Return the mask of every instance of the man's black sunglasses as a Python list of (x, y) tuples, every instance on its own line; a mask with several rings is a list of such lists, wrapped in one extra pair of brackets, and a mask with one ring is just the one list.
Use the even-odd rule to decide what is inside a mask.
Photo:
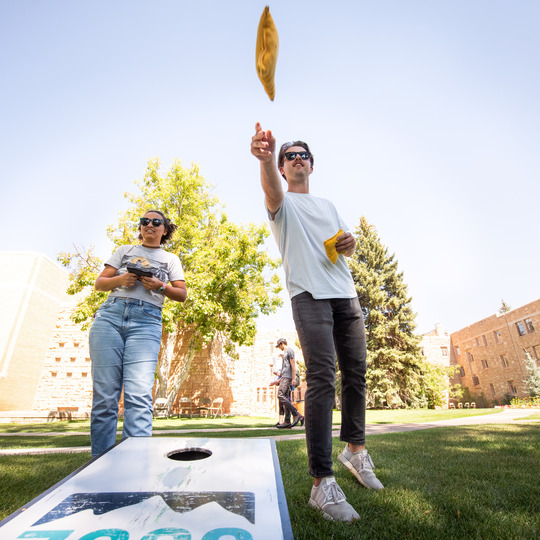
[(308, 160), (311, 156), (310, 152), (304, 151), (299, 152), (293, 151), (289, 152), (284, 153), (285, 158), (289, 161), (293, 161), (298, 156), (303, 160)]
[(162, 219), (155, 218), (153, 219), (143, 217), (141, 218), (140, 219), (140, 224), (144, 226), (148, 226), (151, 221), (154, 227), (157, 227), (164, 223)]

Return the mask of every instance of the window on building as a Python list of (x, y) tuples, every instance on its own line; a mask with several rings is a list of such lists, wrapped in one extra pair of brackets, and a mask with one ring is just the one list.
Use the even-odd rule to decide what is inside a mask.
[(461, 366), (460, 369), (460, 373), (461, 377), (464, 377), (465, 375), (465, 371), (464, 367)]
[(72, 373), (68, 372), (67, 374), (66, 372), (66, 377), (70, 378), (72, 377)]
[(496, 394), (494, 386), (491, 382), (490, 385), (490, 389), (492, 397), (495, 397)]
[(266, 387), (262, 389), (262, 402), (265, 403), (267, 402), (267, 389)]
[(478, 376), (474, 375), (473, 375), (472, 379), (473, 383), (474, 386), (478, 386), (480, 384)]
[(528, 333), (532, 333), (535, 331), (533, 323), (531, 319), (529, 318), (530, 319), (525, 319), (525, 325), (528, 332)]
[(515, 386), (513, 381), (508, 381), (508, 389), (509, 393), (513, 395), (517, 395), (517, 389)]
[(509, 367), (509, 363), (505, 356), (503, 355), (498, 356), (500, 357), (501, 363), (504, 368), (505, 368)]
[(59, 347), (63, 348), (65, 345), (65, 343), (64, 342), (60, 342), (59, 345)]
[(73, 362), (77, 361), (76, 360), (76, 357), (70, 357), (70, 361)]
[(74, 348), (78, 348), (80, 345), (80, 343), (78, 342), (74, 342)]
[(482, 359), (484, 360), (481, 360), (482, 365), (483, 369), (487, 369), (489, 367), (488, 362), (489, 361)]
[(61, 361), (61, 357), (56, 357), (55, 360), (56, 362), (60, 362)]
[(456, 356), (460, 356), (460, 350), (459, 346), (457, 346), (455, 347), (456, 355)]
[(89, 362), (90, 361), (90, 357), (87, 357), (86, 356), (85, 361)]
[(479, 337), (475, 338), (475, 343), (477, 347), (480, 345), (479, 338), (477, 338)]
[(466, 352), (468, 361), (472, 363), (473, 361), (474, 363), (474, 357), (470, 352)]
[(526, 331), (525, 330), (525, 326), (523, 321), (518, 321), (520, 322), (515, 323), (519, 336), (521, 336), (525, 335)]
[(88, 374), (87, 372), (84, 372), (80, 375), (84, 378), (87, 378)]
[(533, 356), (537, 361), (540, 360), (540, 347), (537, 345), (536, 345), (532, 347), (532, 354)]
[(446, 347), (441, 347), (441, 353), (443, 357), (448, 357), (448, 348)]
[(51, 372), (51, 377), (57, 377), (57, 372)]
[(501, 332), (498, 330), (497, 330), (493, 332), (495, 341), (496, 343), (500, 343), (501, 341)]
[(262, 389), (258, 388), (257, 387), (256, 397), (257, 395), (256, 399), (257, 403), (260, 403), (260, 398), (261, 398), (260, 394), (260, 390)]
[(488, 346), (487, 339), (485, 335), (482, 336), (483, 340), (484, 347), (487, 347)]

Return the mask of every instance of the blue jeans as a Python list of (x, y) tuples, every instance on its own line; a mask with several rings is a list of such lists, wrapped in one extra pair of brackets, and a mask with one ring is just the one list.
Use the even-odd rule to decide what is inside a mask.
[(332, 476), (332, 418), (335, 390), (336, 354), (341, 372), (341, 391), (342, 419), (340, 440), (361, 446), (365, 443), (366, 343), (364, 321), (358, 298), (350, 299), (331, 299), (315, 300), (310, 293), (305, 292), (292, 297), (292, 311), (306, 367), (306, 376), (307, 388), (305, 399), (305, 414), (306, 440), (310, 475), (316, 478)]
[(92, 457), (100, 454), (115, 444), (118, 415), (118, 405), (123, 386), (124, 392), (124, 414), (123, 437), (151, 436), (152, 430), (152, 392), (155, 376), (155, 370), (160, 347), (162, 327), (160, 308), (144, 301), (114, 297), (107, 299), (97, 312), (89, 334), (90, 355), (92, 363), (93, 395), (91, 418), (91, 435)]

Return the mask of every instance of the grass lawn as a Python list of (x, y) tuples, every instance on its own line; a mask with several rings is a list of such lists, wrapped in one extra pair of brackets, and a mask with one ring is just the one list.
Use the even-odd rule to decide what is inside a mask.
[[(501, 411), (500, 409), (466, 409), (444, 410), (415, 409), (413, 410), (368, 410), (366, 414), (366, 423), (371, 424), (404, 423), (423, 423), (462, 417), (495, 414)], [(262, 429), (269, 428), (274, 425), (277, 419), (254, 417), (237, 416), (214, 419), (200, 418), (172, 418), (168, 419), (162, 418), (153, 419), (153, 431), (170, 430), (211, 429), (258, 428)], [(90, 431), (90, 420), (73, 420), (71, 421), (58, 421), (46, 423), (20, 424), (0, 424), (0, 435), (14, 433), (63, 433), (67, 434), (80, 432), (84, 433)], [(334, 410), (333, 424), (341, 424), (341, 411)], [(118, 425), (120, 431), (122, 427), (122, 420)], [(524, 411), (525, 416), (528, 411)]]
[[(517, 425), (491, 425), (444, 428), (369, 436), (369, 447), (377, 468), (376, 472), (387, 489), (380, 492), (366, 490), (338, 463), (335, 468), (337, 480), (363, 519), (352, 525), (326, 521), (307, 506), (311, 484), (306, 469), (306, 450), (304, 440), (278, 442), (277, 446), (286, 495), (295, 539), (334, 539), (412, 538), (416, 539), (477, 538), (537, 538), (540, 533), (540, 488), (538, 466), (540, 459), (540, 429), (532, 423)], [(33, 456), (3, 456), (0, 462), (1, 487), (0, 492), (0, 516), (1, 520), (88, 461), (89, 453)], [(334, 438), (333, 443), (334, 462), (344, 445)]]
[[(303, 441), (284, 441), (277, 445), (295, 539), (379, 539), (383, 538), (438, 539), (534, 539), (540, 537), (540, 429), (534, 424), (454, 427), (373, 436), (369, 437), (369, 447), (377, 468), (376, 473), (385, 486), (384, 491), (376, 492), (364, 489), (339, 463), (335, 466), (336, 479), (361, 517), (361, 521), (352, 525), (328, 522), (307, 507), (311, 482), (305, 475), (306, 450)], [(344, 444), (334, 438), (333, 452), (334, 463)]]

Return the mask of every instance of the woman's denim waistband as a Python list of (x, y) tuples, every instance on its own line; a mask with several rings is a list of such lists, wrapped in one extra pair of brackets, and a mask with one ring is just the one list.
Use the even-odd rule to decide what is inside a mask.
[(112, 303), (121, 302), (127, 304), (136, 304), (140, 306), (145, 306), (153, 307), (160, 310), (163, 308), (155, 304), (138, 299), (123, 297), (119, 297), (115, 296), (113, 297), (108, 297), (105, 303)]

